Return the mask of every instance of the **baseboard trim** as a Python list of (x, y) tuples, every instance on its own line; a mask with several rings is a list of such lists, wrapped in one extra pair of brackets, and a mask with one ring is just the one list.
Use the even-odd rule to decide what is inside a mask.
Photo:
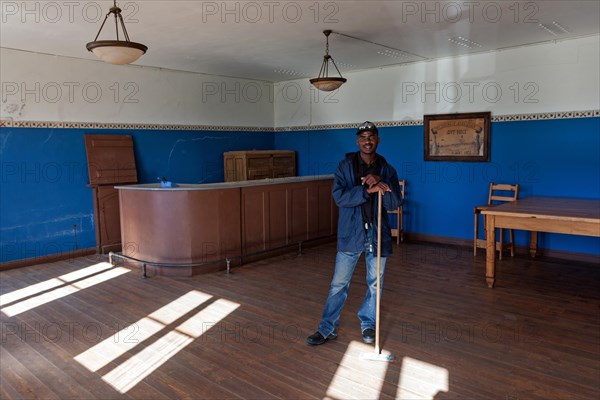
[[(87, 248), (69, 252), (67, 252), (0, 263), (0, 271), (30, 266), (38, 264), (48, 263), (97, 254), (96, 248)], [(466, 239), (433, 235), (404, 232), (404, 241), (416, 243), (420, 242), (472, 248), (474, 242), (470, 239)], [(600, 264), (600, 255), (595, 255), (591, 254), (540, 248), (538, 251), (537, 257), (557, 259), (563, 261), (570, 261)], [(317, 245), (332, 241), (336, 237), (334, 236), (312, 243), (306, 243), (304, 247), (313, 247)], [(517, 246), (515, 250), (516, 254), (529, 255), (529, 247), (523, 246)], [(245, 262), (252, 262), (259, 258), (246, 257)]]
[(77, 250), (49, 255), (24, 259), (0, 263), (0, 271), (31, 266), (33, 265), (56, 262), (75, 258), (97, 254), (96, 248), (86, 248)]
[(405, 241), (412, 242), (422, 242), (440, 244), (456, 246), (463, 247), (473, 247), (473, 240), (450, 237), (423, 234), (404, 232)]
[[(600, 264), (600, 255), (594, 255), (585, 253), (581, 253), (565, 251), (561, 250), (543, 249), (538, 249), (536, 256), (536, 258), (541, 257), (546, 258), (557, 259), (562, 261), (569, 260), (567, 261), (590, 263)], [(529, 247), (522, 247), (518, 246), (516, 250), (520, 253), (529, 254)]]
[[(542, 248), (538, 248), (536, 258), (550, 258), (565, 261), (570, 261), (579, 262), (600, 264), (600, 255), (596, 255), (592, 254), (549, 249)], [(473, 245), (473, 240), (450, 237), (404, 232), (405, 241), (414, 242), (420, 242), (440, 244), (461, 247), (469, 247), (472, 251)], [(515, 246), (515, 253), (519, 255), (529, 256), (529, 246)], [(485, 249), (480, 250), (485, 254)]]

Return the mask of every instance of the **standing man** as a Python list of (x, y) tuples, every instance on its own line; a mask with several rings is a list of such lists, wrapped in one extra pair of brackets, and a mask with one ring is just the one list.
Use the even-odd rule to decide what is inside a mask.
[[(320, 324), (317, 331), (306, 339), (309, 345), (319, 345), (336, 338), (340, 315), (348, 294), (349, 285), (356, 265), (361, 254), (365, 253), (367, 274), (366, 279), (368, 288), (363, 302), (358, 314), (361, 324), (362, 338), (365, 343), (373, 343), (375, 338), (377, 259), (377, 226), (378, 192), (382, 193), (382, 205), (385, 210), (396, 210), (401, 203), (401, 195), (397, 173), (393, 167), (381, 156), (376, 151), (380, 140), (377, 127), (371, 122), (367, 121), (357, 129), (357, 138), (358, 152), (350, 153), (339, 164), (334, 178), (333, 197), (339, 209), (337, 254), (334, 274)], [(391, 231), (388, 218), (382, 218), (381, 237), (380, 290), (383, 284), (383, 278), (387, 256), (392, 253)]]

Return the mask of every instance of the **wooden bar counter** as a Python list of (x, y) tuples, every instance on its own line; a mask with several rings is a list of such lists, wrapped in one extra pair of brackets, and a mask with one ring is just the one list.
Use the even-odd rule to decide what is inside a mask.
[(208, 184), (179, 184), (173, 188), (162, 188), (159, 183), (118, 186), (119, 198), (123, 255), (149, 265), (158, 275), (189, 276), (207, 269), (224, 266), (227, 258), (237, 265), (244, 261), (268, 256), (269, 252), (312, 240), (331, 237), (336, 234), (337, 222), (337, 207), (332, 198), (333, 175), (324, 175)]

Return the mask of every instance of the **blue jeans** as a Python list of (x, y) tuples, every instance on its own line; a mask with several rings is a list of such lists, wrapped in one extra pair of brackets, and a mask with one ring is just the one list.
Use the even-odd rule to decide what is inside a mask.
[[(318, 330), (325, 337), (337, 332), (341, 312), (347, 298), (350, 283), (355, 267), (362, 252), (345, 252), (337, 251), (335, 270), (320, 324)], [(361, 331), (370, 328), (375, 330), (376, 306), (376, 300), (377, 258), (375, 253), (366, 253), (366, 277), (368, 288), (363, 302), (358, 313), (358, 316), (361, 322)], [(383, 278), (386, 261), (386, 257), (381, 257), (380, 272), (380, 291), (383, 286)]]

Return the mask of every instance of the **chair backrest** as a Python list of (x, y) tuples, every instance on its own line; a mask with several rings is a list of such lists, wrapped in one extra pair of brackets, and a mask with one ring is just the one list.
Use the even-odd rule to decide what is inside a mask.
[(518, 197), (519, 185), (499, 184), (494, 184), (493, 181), (490, 185), (488, 203), (488, 205), (498, 204), (498, 203), (515, 201)]
[(401, 200), (404, 200), (405, 196), (405, 190), (406, 180), (400, 180), (399, 183), (400, 188), (401, 192)]

